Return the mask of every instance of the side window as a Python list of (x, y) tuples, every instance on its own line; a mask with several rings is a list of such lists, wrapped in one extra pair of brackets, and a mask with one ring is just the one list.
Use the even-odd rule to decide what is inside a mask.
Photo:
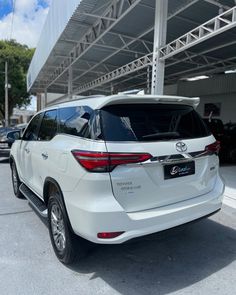
[(97, 140), (99, 139), (103, 139), (102, 134), (100, 118), (100, 112), (97, 110), (95, 110), (91, 115), (91, 117), (87, 125), (87, 126), (88, 127), (83, 130), (84, 132), (83, 136), (86, 138)]
[(82, 137), (84, 136), (84, 132), (87, 128), (90, 119), (92, 111), (93, 113), (92, 109), (86, 106), (81, 106), (79, 107), (71, 107), (63, 108), (59, 109), (59, 123), (60, 133), (64, 133), (68, 134)]
[(57, 110), (51, 110), (53, 111), (49, 111), (45, 112), (41, 125), (39, 132), (38, 139), (38, 140), (43, 141), (50, 141), (57, 133)]
[(23, 140), (32, 141), (37, 140), (39, 125), (41, 120), (42, 112), (34, 117), (25, 131), (23, 136)]

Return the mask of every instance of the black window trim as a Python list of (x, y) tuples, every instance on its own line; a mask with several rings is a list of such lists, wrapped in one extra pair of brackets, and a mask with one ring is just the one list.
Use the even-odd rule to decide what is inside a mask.
[[(27, 129), (26, 127), (22, 136), (22, 141), (27, 141), (31, 142), (29, 141), (33, 142), (38, 141), (38, 136), (42, 121), (44, 115), (44, 111), (40, 112), (36, 114), (33, 117), (30, 121), (27, 127)], [(30, 126), (31, 122), (38, 116), (40, 115), (39, 123), (37, 128), (36, 135), (37, 139), (33, 140), (29, 140), (24, 138), (27, 131)]]
[[(92, 112), (97, 112), (95, 111), (100, 111), (100, 109), (94, 109), (92, 108), (88, 105), (77, 105), (73, 106), (67, 106), (59, 107), (58, 110), (58, 135), (71, 136), (80, 139), (94, 142), (95, 141), (104, 142), (104, 139), (94, 139), (86, 137), (78, 136), (80, 135), (75, 135), (67, 133), (61, 131), (60, 124), (60, 110), (67, 108), (78, 108), (76, 107), (83, 108), (87, 108), (91, 109)], [(100, 116), (100, 112), (99, 112), (99, 116)]]
[[(39, 127), (37, 131), (37, 140), (35, 141), (42, 142), (49, 142), (53, 139), (59, 134), (59, 113), (58, 109), (60, 108), (55, 108), (51, 109), (45, 110), (41, 113), (43, 114), (40, 121)], [(57, 113), (56, 117), (57, 129), (55, 135), (49, 140), (39, 140), (39, 132), (41, 128), (43, 120), (44, 117), (47, 112), (51, 112), (49, 111), (56, 111)]]

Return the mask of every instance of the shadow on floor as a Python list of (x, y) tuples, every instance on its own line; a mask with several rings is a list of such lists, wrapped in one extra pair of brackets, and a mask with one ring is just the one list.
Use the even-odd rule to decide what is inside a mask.
[(92, 275), (90, 281), (98, 277), (107, 283), (114, 289), (122, 294), (167, 294), (189, 286), (219, 271), (228, 265), (236, 259), (236, 231), (213, 221), (209, 219), (205, 219), (194, 224), (187, 225), (183, 227), (169, 230), (162, 233), (152, 235), (132, 243), (120, 245), (108, 246), (97, 246), (90, 255), (82, 260), (78, 264), (73, 267), (74, 271), (80, 274), (86, 273)]
[(0, 158), (0, 164), (5, 164), (9, 163), (9, 159), (7, 158)]

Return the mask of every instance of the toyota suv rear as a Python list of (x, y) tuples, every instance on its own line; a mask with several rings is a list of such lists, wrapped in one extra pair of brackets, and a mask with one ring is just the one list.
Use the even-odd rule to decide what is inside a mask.
[(219, 175), (219, 165), (218, 154), (220, 146), (195, 110), (199, 102), (199, 98), (190, 98), (169, 96), (131, 95), (120, 94), (115, 96), (86, 98), (65, 103), (48, 108), (38, 113), (30, 122), (22, 138), (13, 144), (11, 155), (12, 176), (14, 192), (17, 197), (25, 196), (41, 215), (48, 218), (51, 241), (57, 257), (64, 263), (69, 264), (84, 251), (85, 240), (97, 243), (115, 244), (124, 242), (133, 238), (153, 233), (186, 223), (217, 212), (221, 207), (224, 185)]

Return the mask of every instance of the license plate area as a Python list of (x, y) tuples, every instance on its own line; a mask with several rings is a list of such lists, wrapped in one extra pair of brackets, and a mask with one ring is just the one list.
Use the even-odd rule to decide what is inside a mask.
[(194, 161), (190, 161), (188, 162), (178, 163), (172, 164), (168, 164), (164, 166), (164, 179), (170, 179), (187, 176), (195, 174), (195, 163)]

